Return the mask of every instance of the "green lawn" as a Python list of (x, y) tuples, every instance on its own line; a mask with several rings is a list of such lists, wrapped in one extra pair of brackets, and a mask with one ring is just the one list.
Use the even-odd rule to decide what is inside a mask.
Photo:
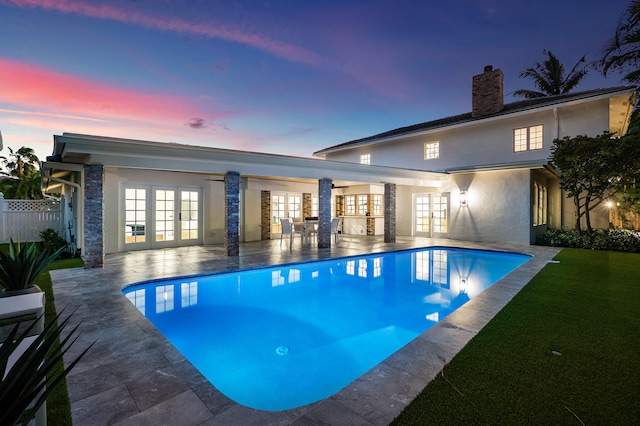
[[(70, 406), (66, 384), (64, 380), (47, 399), (47, 422), (49, 425), (64, 426), (68, 426), (72, 425)], [(56, 313), (54, 302), (54, 296), (52, 288), (52, 282), (48, 270), (72, 268), (84, 266), (81, 258), (74, 258), (72, 259), (63, 259), (54, 261), (47, 269), (47, 271), (39, 276), (35, 283), (46, 293), (45, 318), (46, 324), (55, 319)], [(63, 317), (69, 313), (65, 311)], [(61, 363), (60, 369), (63, 367)]]
[(401, 414), (393, 425), (482, 424), (576, 424), (638, 424), (640, 417), (640, 273), (640, 254), (572, 249), (563, 249), (556, 259), (561, 263), (547, 265), (444, 369)]

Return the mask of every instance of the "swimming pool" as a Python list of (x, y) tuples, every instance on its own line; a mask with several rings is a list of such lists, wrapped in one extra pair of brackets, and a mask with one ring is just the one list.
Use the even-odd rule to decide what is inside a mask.
[(276, 411), (298, 407), (323, 399), (335, 393), (527, 260), (527, 255), (449, 248), (427, 248), (262, 268), (229, 273), (188, 277), (137, 284), (123, 290), (124, 294), (217, 389), (236, 402), (256, 409)]

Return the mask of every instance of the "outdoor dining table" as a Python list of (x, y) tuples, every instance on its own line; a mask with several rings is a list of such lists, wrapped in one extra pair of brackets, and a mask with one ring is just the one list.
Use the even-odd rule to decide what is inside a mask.
[(306, 221), (297, 222), (293, 222), (294, 229), (301, 229), (301, 227), (304, 231), (305, 237), (305, 243), (308, 242), (309, 238), (309, 233), (310, 229), (315, 229), (313, 228), (317, 226), (319, 220), (304, 220)]

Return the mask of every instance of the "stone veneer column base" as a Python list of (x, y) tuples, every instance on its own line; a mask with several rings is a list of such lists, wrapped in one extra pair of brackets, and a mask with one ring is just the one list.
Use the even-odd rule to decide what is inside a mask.
[(101, 165), (84, 165), (84, 215), (83, 219), (84, 227), (84, 243), (82, 256), (84, 263), (84, 268), (89, 268), (102, 267), (104, 263), (104, 229), (103, 225), (104, 211), (104, 167)]
[(261, 240), (270, 240), (271, 236), (271, 191), (267, 191), (263, 190), (261, 193)]
[(385, 184), (384, 189), (384, 243), (396, 243), (396, 184)]
[(327, 178), (323, 178), (318, 181), (319, 211), (318, 233), (317, 234), (318, 248), (331, 248), (331, 202), (332, 180)]
[(239, 210), (240, 188), (240, 176), (238, 172), (227, 172), (224, 179), (225, 185), (225, 239), (224, 237), (225, 253), (228, 256), (239, 256)]

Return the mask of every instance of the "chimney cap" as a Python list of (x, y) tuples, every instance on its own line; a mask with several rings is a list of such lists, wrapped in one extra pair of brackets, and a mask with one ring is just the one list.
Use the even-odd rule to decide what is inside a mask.
[(493, 66), (491, 65), (486, 65), (484, 68), (484, 72), (489, 72), (493, 70)]

